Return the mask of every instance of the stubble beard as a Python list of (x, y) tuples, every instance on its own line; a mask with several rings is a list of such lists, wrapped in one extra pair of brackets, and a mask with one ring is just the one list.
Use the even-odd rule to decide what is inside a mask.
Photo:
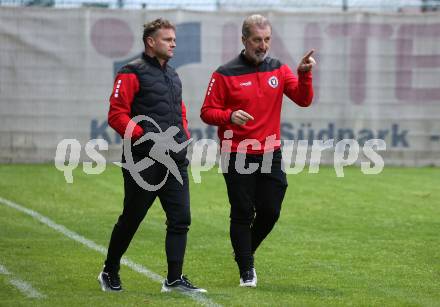
[(248, 54), (248, 57), (252, 59), (252, 61), (256, 63), (257, 64), (259, 64), (263, 62), (267, 56), (268, 55), (268, 51), (267, 51), (263, 53), (256, 53), (256, 52), (251, 55)]

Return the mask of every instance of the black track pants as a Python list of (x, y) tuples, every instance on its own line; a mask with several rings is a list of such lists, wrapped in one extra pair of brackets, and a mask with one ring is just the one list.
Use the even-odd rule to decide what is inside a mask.
[(238, 154), (232, 153), (229, 160), (228, 172), (224, 174), (229, 200), (231, 206), (230, 219), (230, 236), (235, 255), (235, 259), (239, 267), (240, 273), (253, 267), (253, 255), (260, 244), (271, 231), (279, 217), (283, 200), (287, 186), (286, 176), (282, 169), (281, 151), (277, 150), (273, 154), (271, 166), (269, 169), (262, 169), (263, 155), (246, 155), (244, 168), (249, 167), (249, 163), (258, 163), (258, 168), (254, 173), (248, 174), (240, 174), (235, 167)]
[[(187, 238), (187, 234), (191, 222), (188, 178), (187, 169), (188, 160), (183, 163), (178, 164), (180, 173), (183, 179), (183, 185), (179, 183), (173, 175), (169, 174), (165, 184), (157, 191), (147, 191), (138, 185), (126, 169), (122, 169), (124, 181), (124, 188), (125, 194), (123, 211), (114, 226), (109, 245), (107, 257), (105, 264), (105, 270), (119, 271), (119, 267), (120, 259), (127, 249), (136, 231), (156, 198), (158, 196), (166, 214), (167, 222), (165, 246), (168, 263), (172, 262), (177, 263), (183, 263)], [(140, 173), (142, 178), (151, 185), (160, 183), (164, 179), (167, 169), (162, 165), (157, 162)], [(135, 159), (136, 162), (141, 159)]]

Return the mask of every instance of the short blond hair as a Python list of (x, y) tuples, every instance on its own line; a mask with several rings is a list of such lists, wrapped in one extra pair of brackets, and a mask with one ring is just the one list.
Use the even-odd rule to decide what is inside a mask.
[(148, 23), (144, 24), (143, 36), (143, 40), (145, 43), (146, 38), (150, 36), (152, 36), (160, 29), (171, 29), (176, 30), (175, 26), (168, 20), (162, 18), (158, 18), (158, 19), (152, 21)]

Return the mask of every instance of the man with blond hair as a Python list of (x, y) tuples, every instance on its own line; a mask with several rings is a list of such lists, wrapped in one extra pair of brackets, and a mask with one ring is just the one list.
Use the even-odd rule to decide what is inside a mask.
[[(129, 126), (134, 126), (130, 140), (124, 142), (123, 166), (131, 161), (138, 165), (147, 159), (151, 163), (137, 175), (156, 186), (161, 182), (165, 183), (159, 188), (149, 190), (138, 184), (137, 177), (132, 176), (131, 169), (123, 167), (124, 189), (124, 206), (123, 211), (113, 229), (103, 271), (99, 274), (98, 279), (103, 291), (121, 291), (122, 287), (119, 275), (120, 261), (144, 217), (156, 198), (159, 198), (167, 217), (165, 246), (168, 268), (168, 274), (162, 285), (162, 292), (176, 291), (191, 292), (206, 292), (206, 290), (196, 287), (182, 274), (182, 270), (187, 240), (187, 234), (191, 221), (188, 176), (187, 172), (186, 145), (189, 137), (186, 118), (186, 110), (182, 100), (182, 84), (175, 70), (166, 63), (173, 57), (176, 44), (175, 26), (167, 20), (160, 18), (144, 25), (143, 38), (145, 50), (141, 57), (129, 63), (118, 72), (111, 97), (108, 118), (109, 125), (123, 137)], [(164, 135), (174, 138), (167, 143), (175, 145), (166, 156), (158, 157), (161, 152), (164, 156), (167, 152), (156, 149), (167, 144), (157, 144), (151, 136), (153, 133), (159, 135), (160, 130), (165, 131)], [(150, 119), (136, 123), (133, 118), (140, 116)], [(169, 175), (169, 168), (175, 167), (174, 175)], [(130, 157), (125, 155), (128, 149)]]

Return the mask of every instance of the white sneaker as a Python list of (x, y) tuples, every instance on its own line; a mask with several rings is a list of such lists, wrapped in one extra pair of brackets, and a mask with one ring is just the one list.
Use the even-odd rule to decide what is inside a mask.
[(101, 272), (98, 276), (98, 281), (101, 287), (102, 291), (114, 292), (118, 292), (123, 290), (121, 284), (120, 278), (118, 273), (113, 273)]
[(199, 288), (192, 284), (186, 276), (182, 275), (181, 278), (169, 283), (167, 279), (165, 279), (162, 285), (161, 293), (162, 292), (170, 292), (172, 291), (189, 292), (205, 293), (208, 291), (202, 288)]
[(251, 287), (255, 288), (257, 285), (257, 281), (256, 272), (254, 268), (244, 272), (241, 276), (240, 279), (240, 287)]

